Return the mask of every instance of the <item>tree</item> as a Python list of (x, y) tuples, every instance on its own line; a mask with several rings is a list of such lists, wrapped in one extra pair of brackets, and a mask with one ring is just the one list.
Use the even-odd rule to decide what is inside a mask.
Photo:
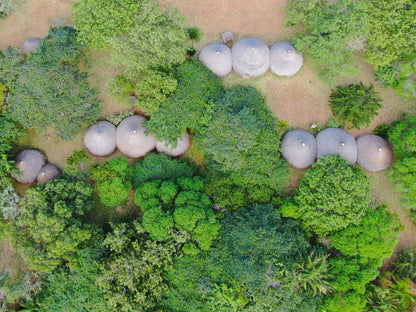
[(362, 82), (359, 84), (351, 84), (345, 87), (339, 86), (334, 90), (332, 92), (330, 96), (330, 106), (333, 114), (343, 126), (349, 125), (355, 128), (359, 129), (363, 126), (368, 126), (374, 116), (378, 115), (377, 110), (382, 108), (381, 99), (376, 91), (375, 92), (373, 84), (368, 87), (364, 86)]
[(405, 156), (413, 156), (414, 153), (416, 153), (416, 140), (414, 139), (416, 136), (416, 116), (408, 116), (403, 120), (396, 121), (392, 123), (392, 126), (388, 132), (388, 137), (393, 146), (393, 150), (396, 157), (401, 158)]
[(21, 202), (20, 215), (9, 223), (13, 246), (20, 252), (29, 268), (36, 271), (49, 273), (59, 266), (65, 264), (72, 269), (79, 268), (79, 259), (78, 252), (94, 235), (93, 226), (81, 218), (93, 207), (92, 187), (85, 183), (85, 177), (73, 170), (68, 170), (56, 179), (45, 184), (40, 183), (27, 191)]
[(164, 272), (172, 267), (173, 257), (177, 251), (176, 242), (171, 238), (164, 242), (156, 242), (150, 239), (146, 232), (137, 220), (130, 223), (124, 223), (116, 225), (112, 225), (112, 231), (107, 234), (104, 244), (107, 248), (109, 257), (102, 263), (101, 273), (98, 279), (98, 285), (104, 290), (104, 297), (107, 301), (109, 306), (112, 311), (149, 311), (155, 307), (157, 303), (162, 297), (162, 292), (168, 288), (163, 276)]
[(20, 72), (22, 64), (25, 62), (25, 55), (17, 48), (9, 47), (4, 51), (0, 51), (0, 81), (8, 87), (9, 91), (12, 91), (16, 80)]
[(359, 224), (369, 208), (370, 198), (370, 180), (361, 169), (350, 166), (347, 161), (337, 156), (324, 156), (319, 159), (306, 173), (293, 199), (293, 202), (285, 203), (291, 208), (285, 211), (285, 215), (300, 218), (304, 226), (319, 235), (327, 235), (345, 228), (351, 224), (355, 225)]
[(103, 50), (109, 46), (112, 38), (126, 33), (133, 27), (133, 17), (137, 12), (141, 3), (135, 0), (123, 0), (115, 2), (111, 0), (81, 0), (73, 5), (73, 13), (72, 17), (76, 25), (76, 28), (79, 32), (79, 40), (84, 42), (91, 48), (95, 48)]
[(407, 247), (402, 251), (399, 254), (397, 258), (394, 262), (394, 275), (400, 278), (408, 278), (412, 280), (414, 282), (416, 282), (416, 252), (415, 248), (412, 249)]
[(178, 82), (177, 88), (175, 94), (170, 96), (166, 103), (160, 107), (160, 109), (153, 114), (147, 125), (150, 132), (154, 132), (159, 140), (176, 144), (176, 141), (189, 127), (194, 133), (203, 132), (208, 125), (213, 115), (213, 105), (210, 101), (218, 95), (222, 90), (222, 84), (220, 79), (209, 70), (200, 62), (189, 60), (180, 65), (176, 70), (175, 77)]
[(293, 0), (288, 2), (288, 6), (286, 10), (287, 15), (286, 20), (288, 25), (302, 30), (302, 32), (294, 37), (292, 41), (299, 52), (305, 52), (312, 60), (317, 69), (318, 74), (321, 79), (330, 84), (334, 84), (338, 77), (347, 75), (349, 76), (358, 74), (358, 67), (355, 63), (354, 58), (355, 52), (365, 48), (365, 41), (370, 30), (368, 19), (366, 15), (368, 5), (368, 1), (355, 1), (343, 0), (331, 3), (319, 0), (307, 0), (301, 1)]
[[(288, 175), (288, 164), (280, 158), (280, 139), (281, 135), (276, 120), (266, 106), (264, 98), (254, 87), (234, 86), (225, 91), (215, 102), (215, 108), (214, 115), (206, 131), (197, 137), (197, 145), (200, 140), (201, 149), (206, 153), (206, 159), (209, 165), (209, 187), (216, 203), (222, 206), (240, 207), (250, 201), (264, 203), (270, 202), (272, 196), (279, 192), (285, 183)], [(241, 196), (246, 198), (240, 201)]]
[(121, 33), (121, 36), (113, 37), (110, 41), (112, 48), (112, 59), (113, 63), (123, 69), (124, 74), (129, 78), (135, 79), (140, 77), (147, 69), (161, 66), (169, 68), (173, 65), (179, 64), (185, 61), (185, 54), (189, 39), (186, 32), (186, 26), (184, 18), (179, 14), (177, 10), (169, 9), (165, 12), (156, 0), (144, 0), (140, 1), (136, 12), (131, 18), (131, 26), (128, 31)]
[(346, 293), (335, 293), (334, 295), (325, 297), (323, 304), (320, 306), (324, 309), (318, 311), (332, 312), (336, 312), (340, 311), (347, 312), (354, 312), (363, 311), (365, 307), (366, 303), (365, 298), (356, 292), (351, 291)]

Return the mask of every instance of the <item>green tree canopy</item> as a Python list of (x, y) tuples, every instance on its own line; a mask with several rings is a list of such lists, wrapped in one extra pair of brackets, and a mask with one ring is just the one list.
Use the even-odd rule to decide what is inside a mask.
[(324, 156), (319, 159), (306, 173), (300, 184), (293, 199), (294, 205), (288, 205), (285, 215), (300, 218), (304, 226), (319, 235), (325, 235), (346, 228), (349, 224), (358, 225), (369, 209), (371, 189), (369, 179), (361, 169), (350, 166), (347, 161), (337, 156)]
[(381, 99), (376, 91), (375, 92), (373, 84), (368, 87), (364, 86), (361, 81), (360, 84), (351, 84), (347, 86), (338, 86), (334, 91), (333, 89), (330, 98), (330, 105), (332, 112), (338, 121), (344, 126), (350, 126), (359, 129), (363, 126), (368, 126), (373, 118), (378, 115), (377, 110), (382, 109)]
[(393, 146), (393, 150), (396, 157), (401, 158), (405, 156), (413, 156), (414, 153), (416, 153), (416, 139), (415, 141), (416, 133), (416, 116), (408, 116), (403, 120), (396, 121), (392, 123), (392, 126), (388, 132), (388, 137)]
[(67, 170), (58, 178), (45, 184), (41, 183), (28, 190), (21, 202), (21, 214), (9, 223), (13, 245), (22, 255), (30, 269), (50, 273), (58, 266), (65, 264), (72, 269), (79, 269), (79, 258), (78, 253), (93, 236), (94, 232), (92, 226), (83, 220), (85, 213), (93, 207), (92, 186), (85, 183), (85, 177), (73, 170)]

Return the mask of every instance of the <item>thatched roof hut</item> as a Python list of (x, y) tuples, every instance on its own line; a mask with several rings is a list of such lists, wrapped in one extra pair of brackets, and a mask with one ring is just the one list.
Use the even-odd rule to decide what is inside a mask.
[(358, 155), (357, 163), (364, 169), (368, 171), (373, 172), (381, 171), (386, 169), (390, 166), (392, 159), (392, 151), (390, 147), (386, 141), (382, 138), (376, 135), (363, 135), (357, 139)]
[(271, 62), (270, 69), (271, 67), (271, 72), (279, 76), (293, 76), (299, 71), (303, 64), (303, 57), (301, 54), (297, 53), (293, 45), (289, 42), (280, 42), (273, 45), (270, 50), (271, 56)]
[(174, 157), (178, 156), (185, 153), (188, 149), (190, 146), (190, 140), (189, 135), (186, 131), (182, 136), (177, 139), (177, 144), (175, 148), (169, 145), (167, 145), (163, 142), (157, 141), (156, 144), (156, 148), (158, 152), (163, 152), (168, 155)]
[(46, 183), (57, 178), (59, 176), (60, 172), (59, 168), (52, 164), (50, 164), (48, 163), (43, 166), (37, 176), (37, 181), (42, 183)]
[(150, 151), (155, 148), (156, 140), (155, 136), (151, 134), (146, 134), (146, 129), (143, 124), (146, 119), (142, 116), (137, 115), (133, 115), (128, 117), (121, 121), (116, 130), (116, 143), (119, 150), (126, 155), (133, 158), (139, 158), (144, 156)]
[(116, 127), (111, 123), (107, 121), (99, 121), (98, 123), (89, 127), (84, 136), (84, 144), (88, 151), (92, 154), (99, 156), (105, 156), (111, 154), (115, 150), (116, 146)]
[(357, 146), (355, 138), (351, 134), (346, 131), (342, 129), (336, 128), (327, 128), (319, 133), (316, 137), (318, 150), (317, 155), (318, 158), (322, 156), (333, 155), (338, 155), (345, 159), (352, 165), (356, 163), (357, 159)]
[(301, 169), (307, 168), (315, 161), (317, 154), (317, 145), (315, 137), (310, 133), (306, 131), (299, 129), (295, 129), (287, 132), (284, 136), (281, 145), (282, 152), (282, 156), (287, 160), (289, 164), (296, 168)]
[(38, 52), (37, 49), (41, 44), (41, 39), (37, 37), (33, 37), (28, 39), (23, 43), (22, 47), (23, 53), (26, 54)]
[(45, 159), (43, 154), (37, 150), (31, 149), (27, 149), (22, 151), (16, 156), (15, 161), (15, 166), (21, 171), (21, 175), (14, 178), (21, 183), (31, 183), (35, 181), (41, 169), (45, 163)]
[(252, 78), (260, 76), (266, 73), (270, 66), (270, 51), (268, 46), (262, 41), (258, 39), (254, 38), (244, 38), (235, 43), (231, 49), (232, 53), (232, 57), (233, 69), (236, 73), (244, 78)]
[(232, 60), (231, 51), (229, 47), (223, 44), (219, 43), (213, 43), (204, 47), (201, 51), (199, 56), (199, 60), (209, 69), (215, 74), (220, 77), (224, 77), (230, 74), (232, 70)]

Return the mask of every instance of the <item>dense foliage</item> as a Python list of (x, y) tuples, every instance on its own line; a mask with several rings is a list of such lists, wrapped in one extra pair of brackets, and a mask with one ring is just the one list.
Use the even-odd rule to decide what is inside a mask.
[(361, 169), (350, 166), (347, 161), (338, 156), (324, 156), (319, 159), (306, 173), (292, 201), (287, 201), (283, 208), (283, 215), (300, 218), (304, 226), (319, 235), (325, 235), (346, 228), (349, 224), (358, 225), (368, 210), (370, 202), (370, 183), (369, 179)]
[(69, 268), (76, 269), (80, 266), (78, 252), (93, 236), (94, 232), (92, 225), (83, 220), (83, 215), (93, 207), (92, 192), (92, 187), (84, 182), (86, 178), (75, 171), (71, 170), (65, 172), (57, 179), (45, 184), (40, 183), (35, 187), (28, 190), (21, 202), (19, 215), (9, 223), (13, 246), (20, 252), (29, 268), (42, 272), (52, 272), (58, 265), (66, 264)]
[(333, 114), (343, 126), (350, 126), (359, 129), (363, 126), (368, 126), (373, 118), (378, 114), (376, 110), (382, 108), (381, 99), (376, 92), (373, 85), (366, 87), (362, 83), (358, 84), (351, 84), (347, 86), (339, 86), (334, 90), (332, 92), (330, 96), (330, 106)]
[(396, 121), (392, 123), (392, 126), (388, 132), (388, 137), (393, 146), (393, 150), (396, 157), (401, 158), (405, 156), (413, 156), (416, 152), (416, 139), (415, 141), (416, 134), (416, 116), (408, 116), (403, 120)]
[(227, 214), (223, 221), (218, 241), (209, 254), (178, 258), (172, 271), (168, 273), (170, 285), (166, 291), (162, 306), (174, 311), (285, 311), (314, 311), (315, 302), (308, 293), (294, 283), (294, 277), (297, 263), (302, 263), (302, 255), (306, 256), (309, 245), (304, 235), (299, 229), (297, 222), (288, 220), (282, 220), (273, 205), (254, 205), (246, 209), (242, 209), (237, 212)]
[(261, 93), (252, 87), (235, 86), (228, 89), (214, 101), (215, 106), (214, 115), (207, 129), (199, 140), (207, 156), (210, 172), (210, 181), (208, 186), (213, 194), (216, 203), (225, 207), (240, 207), (245, 205), (249, 202), (257, 202), (266, 203), (281, 190), (285, 183), (288, 175), (288, 164), (280, 158), (280, 140), (281, 134), (276, 121), (267, 107)]

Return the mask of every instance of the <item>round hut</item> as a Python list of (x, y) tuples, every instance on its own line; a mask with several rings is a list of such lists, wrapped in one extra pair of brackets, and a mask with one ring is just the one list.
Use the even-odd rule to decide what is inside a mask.
[(168, 155), (174, 157), (184, 154), (188, 149), (190, 146), (190, 140), (189, 135), (186, 131), (182, 136), (177, 139), (177, 143), (176, 147), (172, 147), (171, 145), (167, 145), (163, 142), (157, 141), (156, 144), (156, 148), (158, 152), (163, 152)]
[(232, 53), (232, 65), (233, 69), (236, 73), (244, 78), (252, 78), (260, 76), (266, 73), (270, 66), (270, 50), (268, 46), (262, 41), (258, 39), (254, 38), (244, 38), (235, 43), (231, 49)]
[(317, 145), (315, 137), (310, 133), (306, 131), (299, 129), (287, 131), (282, 140), (281, 146), (283, 158), (291, 165), (296, 168), (301, 169), (307, 168), (315, 161), (317, 154)]
[(345, 159), (352, 165), (356, 163), (357, 159), (357, 144), (355, 138), (351, 134), (346, 131), (342, 129), (336, 128), (328, 128), (323, 130), (316, 136), (317, 146), (317, 157), (320, 158), (321, 156), (334, 155), (338, 155)]
[(357, 163), (364, 169), (371, 172), (376, 172), (381, 171), (386, 169), (390, 166), (392, 159), (392, 151), (387, 142), (382, 138), (376, 135), (363, 135), (357, 139), (358, 155)]
[(43, 166), (37, 176), (37, 181), (42, 183), (46, 183), (57, 178), (59, 176), (60, 172), (59, 168), (52, 164), (50, 164), (48, 163)]
[(129, 157), (134, 158), (139, 158), (144, 156), (150, 151), (155, 148), (156, 140), (155, 136), (150, 134), (146, 134), (146, 129), (143, 124), (146, 119), (142, 116), (137, 115), (133, 115), (126, 118), (121, 121), (116, 130), (116, 143), (119, 150), (123, 153)]
[(303, 64), (303, 57), (301, 54), (297, 53), (293, 45), (289, 42), (280, 42), (273, 45), (270, 50), (271, 56), (271, 62), (270, 69), (271, 67), (271, 72), (279, 76), (285, 76), (289, 77), (295, 75), (299, 71)]
[(116, 127), (111, 123), (107, 121), (99, 121), (98, 123), (89, 127), (84, 136), (84, 144), (87, 149), (91, 154), (99, 156), (105, 156), (111, 154), (116, 148)]
[(37, 49), (41, 44), (41, 39), (37, 37), (33, 37), (28, 39), (23, 43), (22, 48), (24, 54), (34, 53), (38, 52)]
[(22, 151), (16, 156), (15, 161), (15, 166), (21, 171), (21, 175), (13, 177), (18, 181), (22, 183), (31, 183), (35, 181), (44, 164), (45, 164), (45, 160), (44, 155), (40, 152), (36, 150), (32, 149), (27, 149)]
[(220, 77), (224, 77), (230, 74), (232, 70), (232, 62), (231, 51), (229, 47), (224, 44), (218, 43), (213, 43), (204, 47), (201, 51), (199, 55), (199, 60), (209, 69), (216, 75)]

